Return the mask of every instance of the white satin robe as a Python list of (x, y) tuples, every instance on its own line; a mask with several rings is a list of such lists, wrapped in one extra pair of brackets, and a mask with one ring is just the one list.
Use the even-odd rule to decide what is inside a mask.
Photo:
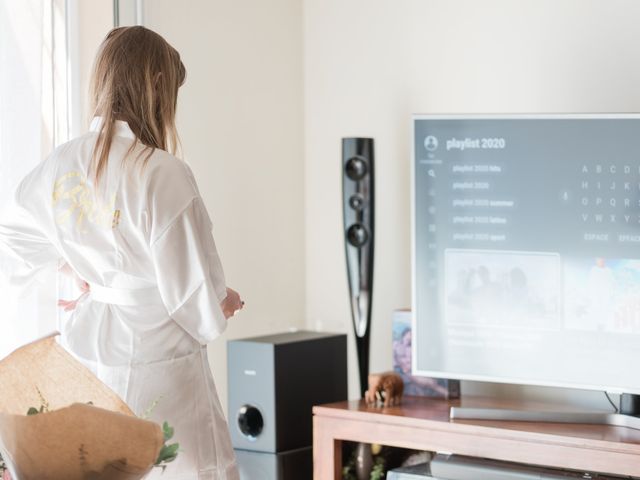
[[(10, 217), (0, 221), (0, 254), (11, 261), (10, 277), (17, 283), (52, 262), (66, 261), (92, 288), (61, 328), (61, 344), (125, 400), (139, 416), (155, 403), (149, 418), (158, 422), (168, 421), (175, 429), (174, 441), (181, 443), (178, 458), (161, 474), (157, 468), (148, 478), (167, 480), (235, 480), (239, 478), (228, 429), (209, 367), (205, 345), (217, 337), (227, 325), (219, 303), (226, 297), (225, 278), (211, 232), (211, 223), (188, 164), (161, 150), (155, 150), (142, 170), (139, 161), (121, 163), (136, 138), (125, 122), (118, 122), (106, 172), (97, 192), (87, 174), (100, 120), (95, 118), (89, 133), (59, 147), (20, 183)], [(147, 154), (139, 141), (130, 155)]]

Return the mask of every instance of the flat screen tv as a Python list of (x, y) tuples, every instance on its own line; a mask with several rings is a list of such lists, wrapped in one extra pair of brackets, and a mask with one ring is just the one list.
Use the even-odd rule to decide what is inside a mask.
[(413, 119), (412, 217), (413, 225), (413, 374), (448, 378), (601, 390), (640, 394), (640, 114), (592, 115), (416, 115)]

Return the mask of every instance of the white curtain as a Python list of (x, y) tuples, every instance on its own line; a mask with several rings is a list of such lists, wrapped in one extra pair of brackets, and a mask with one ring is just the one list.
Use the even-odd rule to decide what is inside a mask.
[[(65, 0), (0, 0), (0, 210), (4, 206), (20, 180), (51, 152), (54, 146), (67, 140), (68, 132), (68, 97), (65, 4)], [(54, 271), (42, 276), (26, 291), (17, 292), (9, 287), (7, 279), (0, 275), (0, 359), (18, 346), (57, 329), (56, 276)]]

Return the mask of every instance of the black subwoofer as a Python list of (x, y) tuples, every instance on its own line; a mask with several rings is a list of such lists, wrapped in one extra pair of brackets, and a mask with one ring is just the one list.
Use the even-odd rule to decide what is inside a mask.
[[(347, 336), (343, 334), (298, 331), (273, 335), (228, 341), (228, 419), (232, 442), (235, 449), (242, 480), (276, 479), (281, 480), (312, 479), (312, 406), (321, 404), (347, 400)], [(261, 477), (254, 472), (262, 472)]]

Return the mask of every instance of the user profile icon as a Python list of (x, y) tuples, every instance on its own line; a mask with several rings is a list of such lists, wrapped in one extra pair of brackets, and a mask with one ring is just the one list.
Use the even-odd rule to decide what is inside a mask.
[(429, 151), (435, 151), (438, 147), (438, 140), (434, 135), (430, 135), (425, 138), (424, 143), (425, 148)]

